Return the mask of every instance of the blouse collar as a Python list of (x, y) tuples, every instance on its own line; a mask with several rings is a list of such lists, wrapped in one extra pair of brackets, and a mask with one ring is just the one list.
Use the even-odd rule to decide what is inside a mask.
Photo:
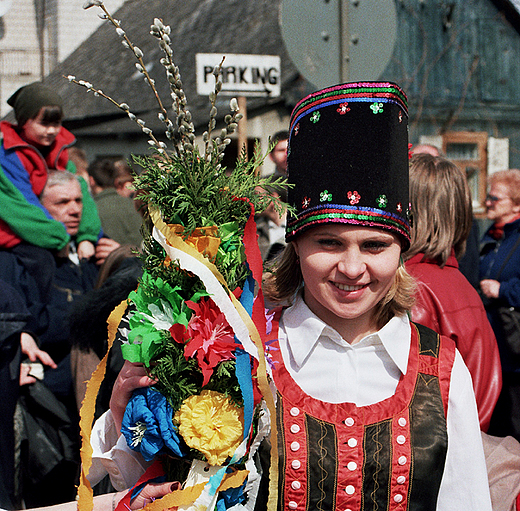
[[(308, 307), (299, 293), (294, 304), (283, 312), (283, 324), (287, 338), (287, 343), (296, 364), (301, 367), (306, 361), (321, 337), (325, 337), (346, 349), (359, 349), (371, 345), (382, 345), (388, 355), (401, 372), (406, 375), (410, 345), (411, 333), (410, 321), (407, 315), (395, 316), (377, 332), (366, 336), (357, 343), (352, 345), (345, 341), (338, 332), (320, 319)], [(405, 343), (396, 340), (405, 338), (409, 341)]]

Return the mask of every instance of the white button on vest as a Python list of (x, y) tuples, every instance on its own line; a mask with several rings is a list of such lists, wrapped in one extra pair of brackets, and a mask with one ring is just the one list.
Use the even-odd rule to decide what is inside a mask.
[(398, 476), (396, 480), (398, 484), (404, 484), (406, 481), (406, 477), (404, 476)]
[(406, 441), (406, 439), (404, 435), (398, 435), (396, 439), (396, 442), (401, 445), (403, 445)]
[(298, 481), (292, 481), (291, 485), (292, 489), (297, 490), (299, 490), (301, 487), (301, 483)]
[(291, 463), (292, 468), (296, 470), (300, 469), (301, 467), (301, 462), (298, 460), (293, 460)]
[(344, 421), (344, 422), (346, 426), (353, 426), (355, 422), (353, 418), (349, 417)]
[(394, 501), (397, 503), (399, 503), (403, 501), (403, 496), (400, 494), (396, 494), (394, 497)]
[(292, 407), (294, 408), (291, 408), (290, 412), (289, 412), (291, 416), (295, 417), (299, 415), (300, 411), (297, 407)]
[(357, 446), (357, 440), (354, 438), (350, 438), (347, 443), (349, 447), (353, 448)]
[(347, 466), (348, 470), (353, 471), (355, 471), (357, 468), (357, 463), (352, 461), (347, 464)]
[(402, 456), (398, 458), (398, 464), (401, 465), (405, 465), (407, 461), (407, 460), (406, 456)]
[(300, 432), (300, 426), (297, 424), (292, 424), (290, 428), (290, 429), (292, 433), (296, 434)]
[(290, 447), (293, 452), (298, 451), (300, 448), (300, 443), (295, 441), (291, 443)]
[(407, 420), (403, 417), (402, 417), (398, 419), (398, 424), (403, 427), (406, 426), (407, 422)]
[(289, 501), (288, 506), (289, 508), (295, 510), (293, 509), (297, 509), (297, 503), (294, 501)]
[(349, 495), (353, 495), (355, 492), (355, 487), (353, 485), (349, 485), (345, 488), (345, 492)]

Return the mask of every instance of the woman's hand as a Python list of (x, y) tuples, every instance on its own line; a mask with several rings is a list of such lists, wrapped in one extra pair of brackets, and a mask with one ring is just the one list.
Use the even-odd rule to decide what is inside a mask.
[(485, 279), (480, 282), (480, 286), (483, 294), (488, 298), (499, 298), (500, 282), (490, 279)]
[(169, 482), (165, 483), (150, 483), (145, 486), (139, 494), (130, 502), (130, 510), (136, 510), (144, 508), (146, 504), (148, 504), (154, 500), (162, 497), (180, 488), (180, 483), (176, 482), (172, 483)]
[(134, 390), (138, 388), (147, 387), (155, 383), (155, 381), (149, 377), (143, 364), (126, 361), (125, 362), (119, 373), (114, 385), (110, 401), (110, 408), (118, 431), (120, 432), (122, 421), (126, 406), (131, 397)]

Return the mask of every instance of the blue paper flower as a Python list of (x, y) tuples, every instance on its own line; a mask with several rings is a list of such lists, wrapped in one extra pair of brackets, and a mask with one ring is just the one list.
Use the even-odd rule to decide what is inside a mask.
[(163, 448), (168, 448), (175, 456), (184, 457), (187, 450), (184, 443), (172, 421), (173, 411), (163, 394), (150, 387), (135, 390), (133, 395), (126, 408), (122, 424), (122, 432), (126, 439), (128, 445), (134, 450), (140, 452), (147, 461), (151, 461)]

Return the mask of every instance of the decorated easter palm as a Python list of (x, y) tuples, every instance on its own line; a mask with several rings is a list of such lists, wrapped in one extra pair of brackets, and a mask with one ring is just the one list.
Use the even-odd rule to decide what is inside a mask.
[[(156, 18), (149, 33), (158, 40), (163, 53), (162, 61), (170, 86), (173, 116), (163, 105), (156, 88), (144, 65), (142, 51), (132, 43), (118, 21), (113, 18), (101, 1), (90, 0), (85, 7), (98, 6), (137, 60), (137, 66), (157, 99), (158, 111), (171, 147), (157, 138), (141, 119), (136, 117), (126, 103), (116, 101), (88, 82), (69, 76), (69, 80), (110, 101), (138, 124), (149, 140), (152, 154), (133, 158), (142, 170), (134, 181), (140, 198), (146, 205), (152, 226), (145, 238), (143, 261), (144, 273), (138, 288), (111, 315), (108, 341), (113, 341), (117, 329), (123, 333), (122, 355), (129, 361), (142, 363), (157, 383), (152, 387), (136, 391), (125, 412), (122, 430), (129, 446), (148, 460), (157, 460), (168, 479), (184, 481), (184, 488), (165, 497), (161, 509), (211, 507), (219, 500), (219, 509), (247, 503), (244, 486), (251, 483), (252, 456), (269, 430), (269, 411), (274, 412), (267, 382), (262, 344), (267, 323), (261, 290), (262, 263), (256, 240), (254, 213), (265, 210), (273, 200), (270, 195), (258, 192), (258, 188), (280, 189), (286, 183), (260, 177), (258, 170), (264, 159), (257, 145), (251, 160), (242, 152), (234, 168), (228, 172), (221, 164), (225, 150), (241, 116), (235, 98), (230, 101), (230, 111), (218, 136), (214, 136), (217, 120), (216, 99), (222, 85), (219, 79), (220, 67), (215, 68), (215, 91), (209, 96), (209, 127), (203, 135), (203, 151), (196, 146), (194, 129), (178, 69), (174, 62), (169, 38), (170, 28)], [(83, 474), (79, 493), (81, 510), (91, 509), (91, 492), (86, 476), (90, 463), (88, 448), (90, 408), (82, 409), (83, 445)], [(96, 385), (90, 382), (86, 400), (95, 391)], [(281, 204), (275, 200), (275, 205), (281, 212)]]

